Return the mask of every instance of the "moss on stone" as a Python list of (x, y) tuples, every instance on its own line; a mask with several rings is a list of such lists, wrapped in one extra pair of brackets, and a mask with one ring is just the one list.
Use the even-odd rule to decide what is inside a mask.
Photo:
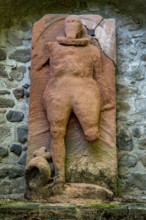
[[(50, 0), (52, 1), (46, 0), (34, 0), (28, 0), (0, 0), (0, 12), (1, 16), (0, 25), (0, 29), (8, 28), (19, 23), (20, 20), (27, 19), (32, 20), (35, 18), (39, 18), (48, 13), (64, 13), (68, 12), (72, 13), (76, 11), (76, 12), (83, 9), (88, 11), (88, 1), (86, 0)], [(121, 8), (121, 10), (128, 11), (128, 7), (132, 6), (135, 7), (135, 10), (140, 10), (144, 11), (144, 8), (146, 8), (145, 1), (143, 0), (129, 0), (128, 5), (127, 4), (127, 0), (119, 1), (121, 0), (92, 0), (91, 2), (95, 3), (95, 5), (100, 4), (98, 5), (103, 5), (110, 4), (115, 6)]]

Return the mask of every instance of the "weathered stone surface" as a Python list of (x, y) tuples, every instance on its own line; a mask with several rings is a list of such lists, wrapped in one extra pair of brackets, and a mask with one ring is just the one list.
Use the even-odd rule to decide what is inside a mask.
[(126, 97), (129, 95), (137, 93), (138, 89), (136, 87), (132, 86), (126, 86), (121, 84), (117, 84), (117, 94), (122, 96), (123, 98), (123, 96)]
[(8, 75), (6, 71), (5, 70), (5, 66), (2, 64), (0, 64), (0, 77), (7, 78), (8, 78)]
[[(11, 165), (7, 164), (1, 167), (0, 168), (0, 178), (3, 178), (7, 176), (7, 177), (11, 178), (11, 179), (20, 177), (24, 175), (24, 169), (22, 169), (22, 168), (15, 165)], [(10, 182), (9, 185), (10, 187)]]
[(95, 30), (95, 29), (102, 20), (103, 18), (99, 15), (90, 15), (90, 18), (89, 15), (80, 15), (81, 20), (84, 25), (90, 30)]
[(24, 96), (24, 89), (22, 88), (16, 88), (18, 89), (14, 89), (13, 92), (13, 93), (17, 100), (18, 99), (25, 97)]
[(11, 133), (10, 131), (10, 127), (9, 127), (5, 125), (0, 125), (0, 140), (1, 142), (5, 140), (6, 138), (10, 137)]
[(19, 66), (18, 68), (14, 70), (14, 68), (10, 73), (10, 77), (15, 80), (20, 81), (24, 78), (24, 74), (26, 71), (26, 67), (24, 66)]
[(7, 109), (3, 108), (0, 108), (0, 115), (2, 113), (6, 113)]
[[(115, 67), (113, 62), (108, 56), (107, 57), (97, 45), (96, 36), (93, 40), (94, 44), (86, 44), (89, 40), (84, 27), (81, 24), (79, 17), (75, 16), (69, 17), (65, 20), (65, 25), (69, 27), (69, 19), (73, 19), (73, 24), (77, 19), (79, 27), (74, 29), (74, 34), (66, 27), (64, 36), (64, 20), (67, 15), (55, 15), (55, 22), (53, 15), (45, 15), (34, 27), (32, 63), (31, 69), (32, 89), (30, 104), (30, 121), (29, 128), (30, 134), (29, 138), (28, 159), (28, 163), (32, 159), (34, 150), (40, 147), (38, 143), (50, 146), (50, 140), (52, 144), (51, 148), (53, 152), (58, 152), (53, 154), (54, 165), (56, 172), (54, 180), (58, 178), (64, 181), (64, 172), (67, 182), (76, 182), (93, 183), (97, 185), (107, 185), (114, 190), (115, 184), (113, 185), (115, 178), (117, 165), (116, 164), (115, 125)], [(85, 15), (81, 16), (81, 20), (85, 20), (87, 28), (94, 28), (97, 24), (94, 20), (98, 16), (90, 15)], [(105, 106), (106, 111), (101, 115), (101, 121), (98, 120), (100, 106), (97, 85), (95, 86), (95, 80), (97, 80), (102, 94), (102, 100)], [(72, 109), (79, 121), (71, 114), (66, 134), (62, 133), (66, 127), (66, 122), (70, 113), (65, 111), (66, 108)], [(115, 39), (112, 33), (109, 37), (107, 32), (115, 28), (114, 24), (109, 27), (106, 33), (106, 38), (110, 38), (111, 47)], [(54, 127), (54, 120), (55, 122), (58, 135), (54, 135), (48, 128), (48, 124)], [(56, 93), (53, 98), (54, 107), (49, 110), (50, 103), (52, 99), (47, 94)], [(63, 78), (58, 80), (55, 73), (55, 68), (58, 73), (63, 73)], [(44, 114), (44, 108), (42, 104), (42, 96), (46, 107), (48, 116), (47, 118)], [(92, 65), (96, 72), (94, 78), (90, 74), (90, 69)], [(44, 46), (49, 39), (48, 45), (51, 53), (48, 53), (48, 48)], [(71, 102), (66, 102), (72, 96), (76, 98)], [(60, 84), (59, 90), (56, 90), (56, 81)], [(54, 26), (50, 29), (50, 24), (54, 21)], [(99, 69), (99, 65), (102, 65), (102, 74)], [(51, 77), (55, 84), (51, 86)], [(64, 145), (64, 135), (66, 135), (65, 146)], [(54, 99), (58, 100), (59, 95), (60, 104)], [(63, 123), (59, 122), (63, 116)], [(84, 116), (86, 119), (86, 126), (84, 123)], [(49, 56), (52, 62), (48, 63)], [(98, 135), (97, 126), (99, 130), (100, 138)], [(98, 77), (100, 71), (101, 81)], [(50, 67), (54, 72), (49, 72)], [(86, 76), (84, 74), (85, 69), (87, 71)], [(67, 75), (72, 71), (73, 75)], [(89, 73), (89, 81), (86, 77)], [(67, 153), (65, 159), (65, 148)], [(98, 22), (102, 21), (99, 17)], [(59, 36), (61, 32), (63, 36)], [(76, 81), (74, 77), (76, 74)], [(65, 85), (66, 90), (63, 89)], [(51, 141), (48, 137), (53, 139)], [(115, 51), (115, 47), (112, 49)], [(90, 79), (92, 82), (90, 85)], [(106, 91), (104, 94), (104, 88)], [(92, 122), (94, 125), (92, 128)], [(57, 164), (55, 161), (59, 161)], [(62, 135), (59, 134), (61, 131)], [(86, 116), (84, 115), (86, 111)], [(95, 117), (93, 116), (95, 112)]]
[(23, 112), (18, 111), (10, 110), (6, 115), (7, 120), (11, 122), (19, 122), (23, 120), (24, 116)]
[(0, 61), (5, 60), (7, 56), (5, 51), (4, 50), (0, 48)]
[(22, 31), (27, 32), (25, 31), (29, 31), (32, 26), (31, 22), (30, 22), (26, 20), (21, 20), (23, 21), (20, 21), (19, 27)]
[(7, 156), (8, 154), (8, 150), (5, 148), (0, 146), (0, 158), (3, 158)]
[(140, 159), (143, 165), (146, 167), (146, 155), (143, 155)]
[(31, 50), (29, 49), (17, 49), (17, 50), (9, 55), (9, 59), (11, 59), (16, 60), (16, 61), (25, 63), (29, 61), (30, 61), (31, 57)]
[(0, 97), (0, 108), (9, 108), (10, 106), (10, 108), (14, 107), (15, 103), (13, 99), (2, 97)]
[(22, 39), (23, 35), (24, 34), (20, 31), (16, 31), (15, 29), (13, 30), (14, 29), (9, 29), (7, 33), (7, 37), (9, 42), (10, 42), (11, 45), (16, 46), (21, 46), (23, 43)]
[(135, 103), (135, 107), (138, 112), (146, 112), (146, 98), (139, 98), (141, 99), (136, 99)]
[(122, 99), (120, 102), (117, 102), (117, 111), (120, 112), (125, 112), (130, 111), (130, 106), (128, 102), (124, 102)]
[(9, 168), (8, 174), (9, 178), (16, 178), (24, 176), (24, 169), (21, 168), (17, 166), (12, 165), (14, 166), (11, 165)]
[(27, 152), (23, 152), (23, 153), (18, 162), (19, 165), (21, 165), (25, 166), (26, 164)]
[(134, 186), (141, 190), (146, 190), (146, 183), (145, 185), (146, 179), (146, 174), (138, 173), (132, 173), (129, 179), (128, 180), (129, 185)]
[(137, 81), (141, 81), (141, 80), (145, 79), (145, 77), (143, 73), (140, 73), (136, 75), (136, 79)]
[(71, 204), (69, 203), (61, 205), (61, 204), (40, 203), (40, 202), (36, 203), (32, 202), (16, 202), (18, 199), (14, 202), (5, 202), (7, 203), (2, 202), (0, 205), (0, 218), (6, 220), (12, 219), (11, 220), (29, 219), (38, 220), (36, 219), (45, 220), (56, 220), (60, 219), (69, 220), (81, 220), (79, 219), (88, 220), (125, 220), (144, 220), (146, 215), (145, 203), (137, 203), (125, 204), (118, 202), (118, 205), (116, 202), (104, 204), (100, 204), (99, 202), (93, 203), (92, 204), (86, 203), (81, 204), (79, 203), (80, 202)]
[[(84, 183), (67, 183), (63, 192), (59, 195), (54, 195), (53, 197), (49, 196), (49, 195), (51, 188), (47, 187), (45, 188), (45, 192), (43, 195), (41, 192), (41, 188), (37, 188), (37, 191), (33, 193), (31, 190), (28, 195), (27, 193), (25, 197), (30, 196), (27, 198), (31, 199), (31, 196), (35, 202), (36, 201), (37, 201), (39, 197), (39, 201), (47, 201), (50, 203), (60, 202), (66, 203), (75, 201), (74, 202), (78, 200), (79, 203), (85, 201), (85, 203), (87, 198), (89, 200), (87, 201), (92, 201), (96, 199), (100, 200), (101, 201), (111, 200), (113, 197), (113, 193), (105, 188), (97, 185)], [(93, 192), (95, 193), (90, 193)]]
[(14, 153), (18, 156), (20, 156), (22, 152), (22, 146), (17, 144), (12, 144), (14, 145), (10, 146), (10, 151)]
[(0, 95), (3, 95), (10, 94), (10, 91), (8, 90), (0, 90)]
[(22, 87), (26, 89), (27, 89), (31, 86), (27, 83), (22, 86)]
[(143, 80), (145, 77), (143, 72), (143, 68), (141, 68), (135, 69), (135, 67), (133, 71), (133, 69), (129, 72), (129, 76), (134, 80), (139, 81)]
[(139, 149), (144, 150), (146, 149), (146, 137), (144, 135), (144, 137), (140, 139), (139, 144), (140, 144)]
[[(101, 47), (105, 54), (109, 57), (116, 63), (116, 48), (115, 41), (116, 43), (115, 38), (115, 20), (113, 19), (104, 19), (97, 27), (95, 30), (95, 35), (99, 41), (99, 43)], [(108, 42), (107, 40), (108, 38)]]
[(126, 125), (120, 124), (118, 126), (117, 142), (117, 143), (119, 150), (123, 150), (130, 151), (133, 149), (133, 145), (132, 136), (129, 131), (128, 128), (129, 127), (124, 126)]
[(142, 62), (143, 61), (146, 61), (146, 54), (143, 54), (141, 57)]
[[(6, 194), (10, 194), (11, 190), (10, 189), (11, 182), (8, 180), (4, 180), (0, 182), (0, 194), (2, 195)], [(1, 174), (1, 170), (0, 172)]]
[(7, 121), (4, 114), (6, 111), (4, 112), (0, 112), (0, 124), (6, 124)]
[(30, 92), (29, 91), (25, 91), (25, 97), (29, 98), (30, 96)]
[(137, 158), (133, 156), (129, 155), (124, 155), (120, 160), (120, 166), (135, 167), (137, 163)]
[(132, 132), (134, 137), (140, 138), (141, 137), (141, 133), (139, 128), (133, 128)]
[(28, 135), (28, 126), (24, 125), (21, 126), (17, 128), (18, 141), (21, 143), (25, 143), (27, 141)]
[(0, 167), (0, 178), (5, 178), (7, 176), (8, 172), (7, 168), (4, 166), (5, 167)]
[[(13, 182), (11, 179), (11, 194), (18, 194), (23, 193), (24, 194), (26, 186), (25, 185), (25, 180), (23, 175), (22, 177), (18, 177), (18, 178), (13, 180)], [(23, 170), (22, 171), (24, 174)]]

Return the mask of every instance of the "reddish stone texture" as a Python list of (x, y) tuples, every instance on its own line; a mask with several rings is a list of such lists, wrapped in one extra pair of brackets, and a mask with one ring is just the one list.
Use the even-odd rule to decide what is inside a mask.
[(80, 18), (83, 24), (84, 25), (89, 29), (94, 30), (100, 23), (103, 19), (101, 16), (97, 15), (80, 15)]
[[(117, 160), (116, 156), (115, 127), (115, 66), (107, 51), (110, 51), (112, 59), (115, 52), (115, 44), (107, 39), (105, 40), (109, 44), (107, 48), (113, 47), (102, 52), (100, 42), (104, 41), (100, 39), (101, 35), (96, 39), (98, 26), (104, 21), (101, 16), (93, 15), (81, 15), (82, 24), (78, 16), (56, 15), (46, 15), (34, 25), (33, 32), (33, 41), (31, 76), (30, 109), (29, 136), (29, 143), (27, 163), (31, 163), (35, 151), (44, 146), (52, 153), (53, 162), (55, 170), (55, 182), (82, 182), (91, 183), (115, 190), (115, 184)], [(112, 34), (115, 30), (114, 22), (105, 20), (110, 26), (107, 30), (105, 25), (102, 26), (106, 33), (106, 38)], [(87, 36), (87, 29), (95, 30), (96, 36), (92, 37)]]
[(116, 45), (115, 28), (115, 20), (113, 19), (104, 19), (100, 24), (100, 25), (96, 27), (95, 31), (95, 35), (98, 40), (99, 38), (99, 42), (102, 49), (106, 55), (116, 63)]

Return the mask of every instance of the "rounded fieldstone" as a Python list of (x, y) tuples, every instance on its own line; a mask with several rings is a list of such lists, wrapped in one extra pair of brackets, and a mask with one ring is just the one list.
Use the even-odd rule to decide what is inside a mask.
[(26, 67), (25, 66), (21, 66), (16, 69), (14, 69), (9, 73), (11, 74), (9, 74), (11, 78), (15, 80), (20, 81), (24, 78), (24, 74), (26, 71)]
[(146, 44), (146, 32), (141, 40), (142, 43), (145, 44)]
[(29, 61), (30, 61), (31, 57), (31, 50), (29, 49), (19, 49), (9, 55), (9, 59), (11, 59), (16, 60), (16, 61), (25, 63)]
[(9, 108), (10, 106), (10, 108), (14, 107), (15, 103), (13, 99), (2, 97), (0, 97), (0, 108)]
[[(25, 179), (23, 175), (22, 177), (20, 177), (16, 179), (13, 181), (11, 181), (11, 193), (14, 193), (16, 195), (24, 194), (26, 187), (25, 183)], [(21, 220), (23, 218), (19, 217), (18, 216), (17, 220)], [(16, 200), (15, 198), (14, 200)], [(14, 219), (16, 220), (16, 218)], [(37, 218), (35, 219), (37, 220)], [(23, 200), (23, 197), (22, 198)]]
[(7, 168), (6, 168), (4, 164), (4, 168), (2, 165), (0, 168), (0, 178), (5, 178), (7, 176), (8, 172)]
[(20, 158), (18, 162), (19, 165), (21, 165), (25, 166), (26, 164), (27, 153), (25, 151)]
[(146, 54), (144, 54), (139, 58), (143, 61), (146, 61)]
[(141, 137), (141, 133), (139, 129), (140, 128), (133, 128), (132, 131), (134, 137), (140, 138)]
[(28, 135), (28, 126), (23, 125), (17, 128), (18, 141), (21, 143), (25, 143), (27, 141)]
[(18, 99), (25, 97), (24, 96), (24, 89), (22, 88), (16, 88), (18, 89), (14, 89), (13, 92), (13, 93), (17, 100)]
[(140, 189), (141, 190), (146, 190), (146, 183), (145, 185), (146, 181), (146, 174), (136, 173), (131, 173), (128, 183), (129, 185), (134, 186)]
[(14, 153), (18, 156), (20, 156), (22, 152), (22, 146), (17, 144), (13, 144), (10, 148), (10, 151)]
[(8, 173), (8, 177), (11, 178), (16, 178), (24, 176), (24, 169), (18, 167), (13, 165), (10, 165)]
[(0, 158), (3, 158), (7, 156), (8, 154), (8, 150), (6, 148), (2, 147), (0, 147)]
[(136, 79), (137, 81), (141, 81), (141, 80), (145, 79), (145, 77), (143, 73), (139, 73), (138, 75), (137, 73)]
[(0, 182), (0, 195), (6, 195), (10, 194), (11, 189), (10, 191), (11, 181), (7, 179), (8, 180), (4, 180)]
[(6, 60), (7, 54), (6, 56), (6, 52), (2, 49), (0, 47), (0, 61), (5, 60)]
[(137, 158), (133, 156), (129, 155), (124, 155), (121, 159), (119, 165), (122, 166), (131, 167), (135, 167), (137, 163)]
[(0, 95), (3, 95), (10, 94), (10, 91), (6, 90), (0, 90)]
[(133, 55), (137, 55), (137, 51), (134, 49), (130, 49), (129, 52)]
[(128, 127), (122, 124), (120, 124), (119, 123), (118, 128), (117, 143), (119, 150), (131, 151), (133, 148), (133, 144), (132, 137), (128, 129)]
[(8, 75), (6, 71), (5, 70), (5, 66), (2, 64), (0, 64), (0, 77), (4, 78), (8, 78)]
[(145, 150), (146, 148), (146, 137), (145, 137), (141, 139), (140, 138), (139, 145), (140, 143), (139, 149), (141, 150)]
[(8, 41), (9, 41), (11, 45), (16, 46), (21, 46), (23, 44), (22, 37), (22, 32), (19, 31), (19, 32), (15, 30), (10, 30), (12, 29), (8, 30), (7, 35)]
[(19, 122), (23, 120), (24, 116), (23, 112), (10, 110), (6, 115), (7, 120), (11, 122)]
[(140, 159), (143, 165), (146, 167), (146, 155), (143, 155)]

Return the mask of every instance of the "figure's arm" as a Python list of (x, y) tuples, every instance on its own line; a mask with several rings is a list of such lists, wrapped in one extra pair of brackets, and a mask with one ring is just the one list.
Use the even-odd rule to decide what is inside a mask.
[(49, 64), (50, 53), (49, 48), (49, 43), (45, 44), (44, 44), (39, 47), (41, 48), (38, 48), (37, 52), (38, 53), (34, 55), (36, 66), (35, 64), (35, 69), (38, 71), (42, 69), (42, 67), (46, 65), (47, 63)]

